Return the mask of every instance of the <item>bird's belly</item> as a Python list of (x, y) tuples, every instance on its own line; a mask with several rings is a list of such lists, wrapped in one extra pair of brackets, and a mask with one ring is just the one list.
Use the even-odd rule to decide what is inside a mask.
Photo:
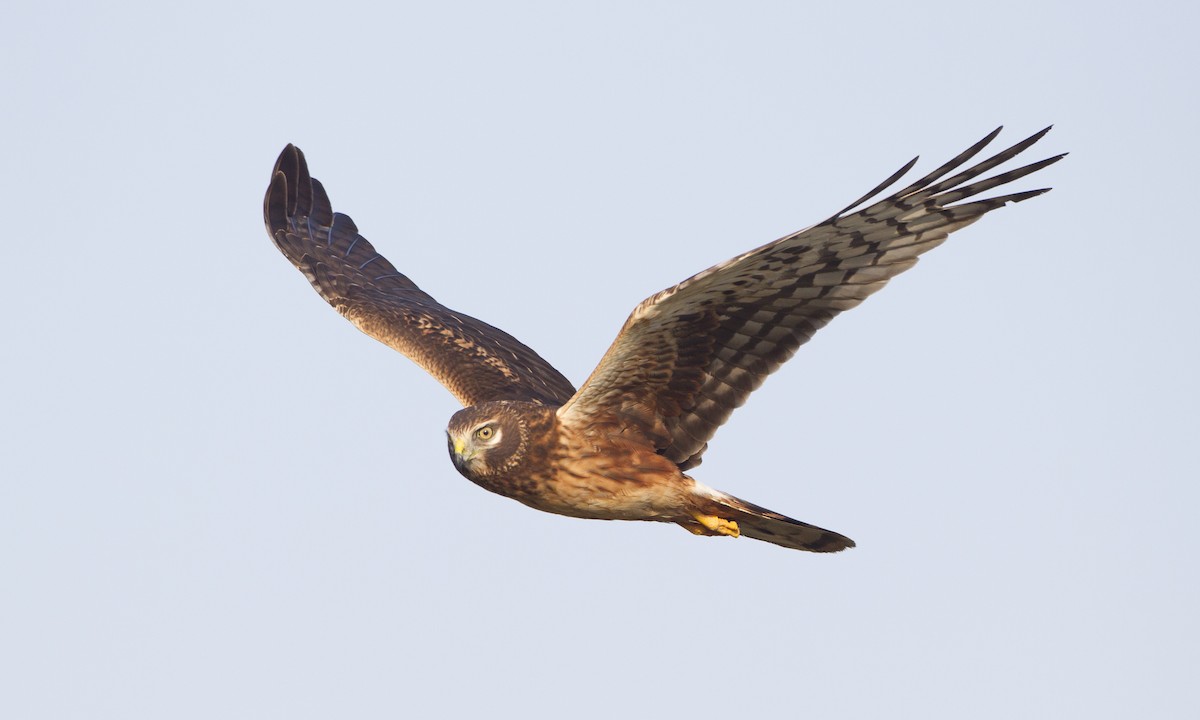
[(687, 515), (683, 496), (689, 494), (693, 481), (681, 474), (675, 464), (652, 452), (623, 457), (585, 456), (557, 462), (541, 477), (532, 477), (509, 488), (517, 492), (501, 492), (531, 507), (548, 512), (580, 518), (615, 520), (654, 520), (671, 522)]
[(472, 479), (485, 489), (546, 512), (596, 520), (646, 520), (672, 522), (687, 517), (684, 498), (691, 493), (692, 480), (681, 473), (674, 463), (653, 452), (641, 451), (600, 454), (573, 455), (561, 457), (541, 468), (524, 468), (504, 478)]

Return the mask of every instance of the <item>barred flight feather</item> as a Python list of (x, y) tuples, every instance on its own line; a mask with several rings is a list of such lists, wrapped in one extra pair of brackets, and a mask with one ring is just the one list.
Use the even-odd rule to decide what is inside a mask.
[(351, 217), (334, 212), (323, 186), (310, 175), (301, 150), (289, 144), (279, 156), (263, 206), (267, 229), (279, 249), (304, 274), (320, 295), (364, 332), (408, 356), (446, 386), (466, 406), (499, 399), (528, 400), (556, 406), (566, 401), (575, 391), (571, 383), (539, 355), (504, 331), (441, 305), (398, 270), (361, 235)]
[(698, 464), (715, 432), (765, 379), (836, 315), (863, 302), (954, 232), (999, 207), (1040, 195), (1044, 189), (969, 200), (1057, 162), (1061, 155), (975, 181), (1035, 143), (1046, 130), (966, 169), (959, 170), (995, 138), (999, 129), (932, 172), (884, 199), (876, 199), (915, 165), (915, 159), (850, 206), (821, 223), (721, 263), (639, 303), (594, 372), (578, 392), (538, 354), (503, 331), (441, 305), (379, 254), (346, 215), (334, 212), (322, 185), (310, 176), (302, 153), (289, 144), (278, 160), (264, 203), (264, 218), (273, 241), (327, 302), (363, 331), (407, 355), (445, 385), (467, 407), (452, 416), (446, 435), (451, 458), (459, 472), (480, 486), (545, 511), (584, 518), (670, 522), (702, 535), (743, 535), (793, 549), (832, 553), (855, 545), (848, 537), (796, 520), (697, 483), (682, 472)]
[[(655, 407), (654, 427), (645, 429), (657, 439), (659, 451), (684, 469), (696, 466), (714, 433), (764, 380), (839, 312), (853, 308), (917, 262), (918, 256), (942, 243), (949, 234), (973, 222), (992, 210), (1042, 194), (1046, 188), (954, 205), (958, 202), (1022, 178), (1063, 158), (1061, 154), (970, 184), (964, 184), (1018, 155), (1042, 137), (1048, 128), (945, 180), (940, 178), (964, 165), (999, 134), (999, 128), (955, 158), (889, 197), (871, 202), (915, 165), (916, 158), (866, 195), (823, 222), (712, 267), (639, 303), (592, 375), (559, 414), (565, 423), (586, 423), (600, 413), (617, 412), (629, 404)], [(709, 335), (714, 341), (707, 352), (685, 349), (680, 339)], [(667, 379), (651, 379), (635, 369), (647, 366), (672, 369)], [(675, 376), (687, 377), (687, 383), (674, 383)]]

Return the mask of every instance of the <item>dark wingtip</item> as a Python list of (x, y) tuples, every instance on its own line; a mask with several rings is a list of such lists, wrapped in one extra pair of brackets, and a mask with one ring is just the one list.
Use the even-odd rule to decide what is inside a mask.
[(310, 178), (312, 195), (312, 208), (311, 217), (313, 221), (322, 226), (331, 226), (333, 222), (333, 216), (331, 203), (328, 196), (322, 184), (315, 178)]
[(274, 173), (282, 173), (288, 177), (296, 177), (299, 166), (304, 163), (303, 155), (297, 147), (289, 143), (281, 152), (277, 159), (274, 168)]
[(890, 176), (870, 191), (832, 216), (827, 222), (834, 221), (841, 217), (860, 204), (867, 201), (878, 193), (882, 192), (906, 174), (914, 167), (921, 157), (917, 155)]
[(265, 223), (269, 234), (274, 238), (276, 231), (286, 228), (287, 216), (288, 175), (287, 170), (293, 147), (289, 144), (280, 155), (276, 161), (264, 200), (263, 210)]
[(303, 152), (293, 144), (289, 143), (281, 151), (274, 166), (273, 174), (264, 201), (264, 219), (271, 234), (287, 227), (289, 218), (309, 214), (311, 202), (311, 181)]
[(1041, 140), (1054, 126), (1050, 125), (1037, 132), (1013, 146), (1012, 151), (1014, 156)]
[(1049, 192), (1053, 188), (1042, 188), (1009, 195), (1005, 198), (1006, 202), (1017, 203)]
[(295, 155), (302, 154), (296, 146), (290, 143), (288, 143), (280, 153), (275, 164), (275, 171), (280, 171), (283, 167), (285, 163), (293, 159)]

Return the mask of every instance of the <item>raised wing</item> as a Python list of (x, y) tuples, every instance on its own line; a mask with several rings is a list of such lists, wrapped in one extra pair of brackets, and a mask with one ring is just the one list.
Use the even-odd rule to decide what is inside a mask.
[(537, 353), (503, 331), (441, 305), (400, 272), (362, 237), (350, 217), (333, 211), (322, 185), (310, 176), (301, 150), (289, 144), (277, 160), (264, 202), (264, 217), (268, 232), (282, 253), (304, 274), (320, 295), (359, 329), (409, 357), (447, 387), (461, 403), (467, 406), (490, 400), (519, 399), (559, 406), (575, 393), (572, 384)]
[(562, 422), (593, 426), (608, 423), (621, 432), (639, 431), (665, 455), (684, 469), (698, 465), (712, 435), (764, 380), (839, 312), (853, 308), (916, 262), (918, 256), (943, 242), (950, 233), (972, 223), (991, 210), (1045, 193), (1048, 187), (964, 203), (958, 202), (1018, 179), (1060, 160), (1060, 155), (972, 183), (968, 182), (1021, 153), (1048, 132), (1049, 128), (945, 180), (940, 179), (966, 163), (1000, 133), (999, 128), (949, 162), (891, 196), (851, 213), (893, 184), (915, 164), (916, 158), (865, 196), (818, 225), (783, 238), (704, 271), (643, 301), (633, 312), (601, 362), (581, 389), (558, 413)]

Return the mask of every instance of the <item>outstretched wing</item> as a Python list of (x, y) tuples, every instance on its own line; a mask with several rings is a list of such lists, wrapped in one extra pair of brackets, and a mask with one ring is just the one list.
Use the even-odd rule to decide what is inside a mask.
[(322, 185), (310, 176), (301, 150), (289, 144), (277, 160), (264, 202), (264, 217), (268, 232), (282, 253), (304, 274), (320, 295), (359, 329), (411, 358), (449, 389), (465, 406), (499, 399), (521, 399), (559, 406), (575, 393), (573, 385), (538, 354), (503, 331), (441, 305), (400, 272), (362, 237), (350, 217), (333, 211)]
[(945, 180), (940, 179), (966, 163), (999, 134), (999, 128), (949, 162), (891, 196), (851, 213), (893, 184), (915, 164), (916, 158), (872, 191), (826, 221), (719, 264), (649, 298), (637, 306), (590, 378), (558, 414), (562, 422), (593, 426), (608, 422), (623, 432), (640, 431), (664, 455), (685, 469), (697, 465), (712, 435), (764, 380), (838, 313), (854, 307), (916, 262), (918, 256), (943, 242), (950, 233), (972, 223), (991, 210), (1044, 193), (1046, 188), (962, 203), (958, 202), (1023, 177), (1059, 160), (1062, 154), (978, 182), (968, 182), (1021, 153), (1044, 135), (1049, 128)]

